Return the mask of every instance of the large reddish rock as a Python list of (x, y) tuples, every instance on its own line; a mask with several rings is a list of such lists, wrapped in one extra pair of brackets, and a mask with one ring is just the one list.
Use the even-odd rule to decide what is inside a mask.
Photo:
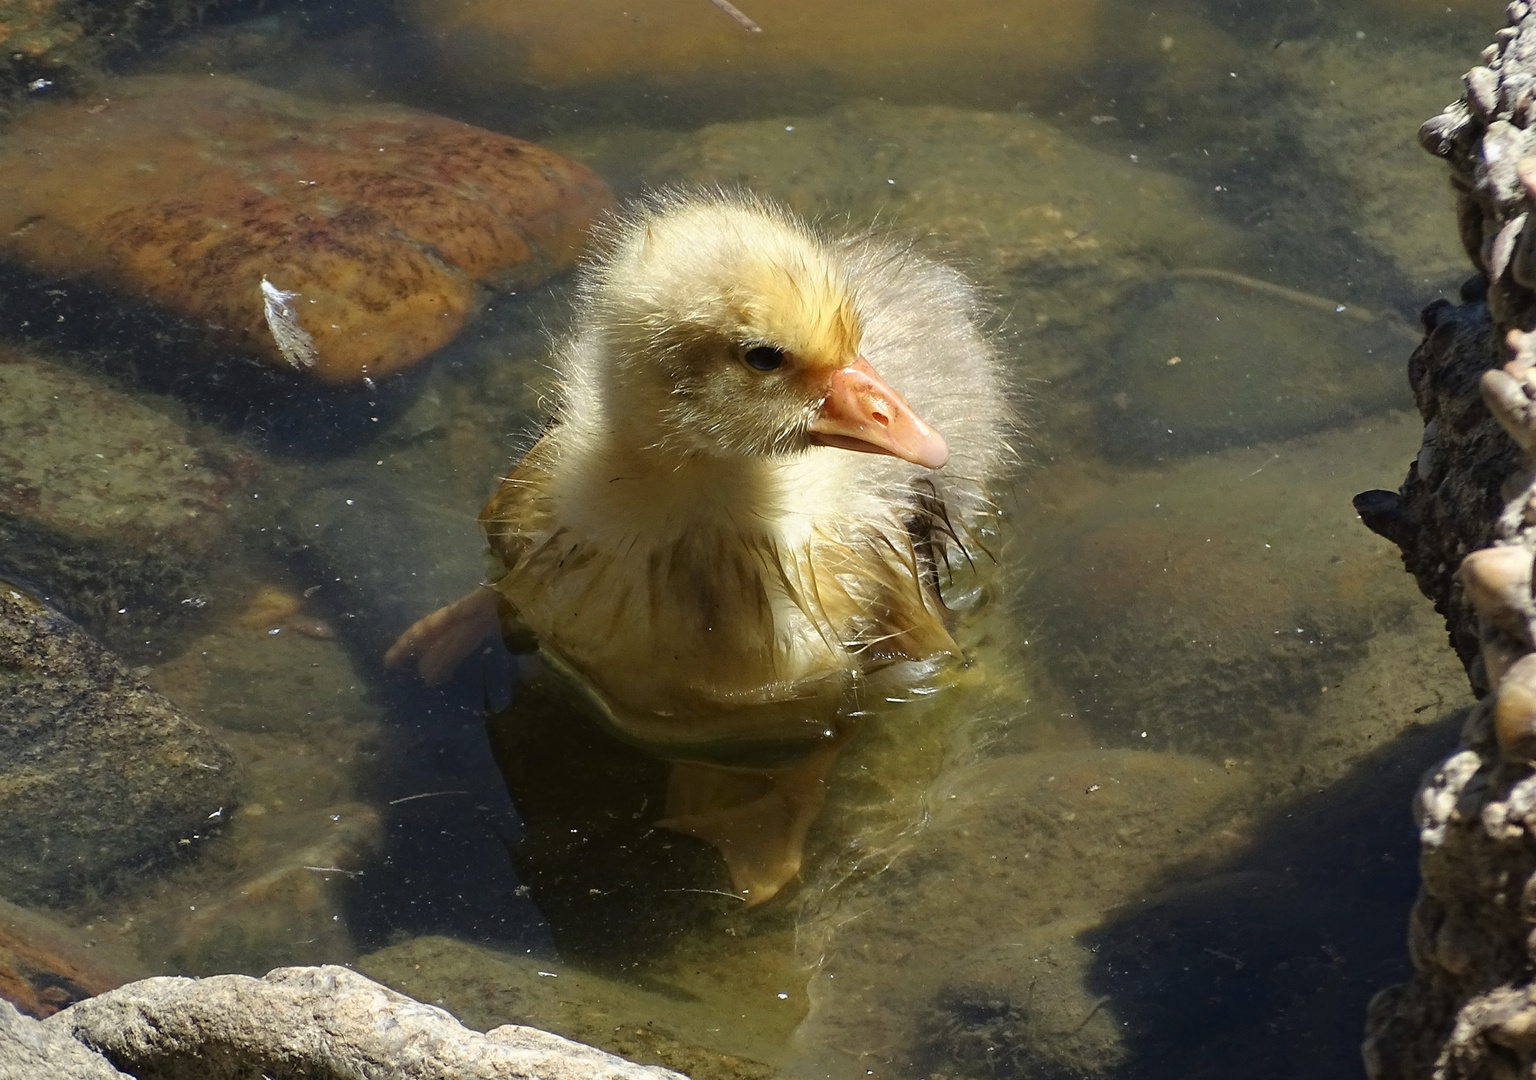
[(404, 369), (450, 340), (465, 323), (481, 280), (522, 288), (540, 282), (576, 259), (593, 218), (612, 201), (608, 188), (592, 171), (551, 151), (511, 137), (402, 107), (325, 105), (237, 79), (154, 76), (118, 80), (87, 101), (43, 105), (23, 115), (0, 142), (0, 254), (44, 276), (80, 280), (157, 306), (210, 327), (216, 341), (288, 367), (269, 323), (261, 282), (298, 297), (286, 301), (299, 327), (313, 339), (313, 373), (327, 383), (347, 383)]

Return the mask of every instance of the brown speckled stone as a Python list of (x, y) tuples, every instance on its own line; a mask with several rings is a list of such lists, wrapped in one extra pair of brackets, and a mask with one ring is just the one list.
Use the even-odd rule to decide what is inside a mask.
[(453, 338), (472, 309), (478, 282), (490, 279), (517, 286), (532, 286), (575, 260), (592, 220), (611, 200), (605, 184), (585, 167), (530, 143), (418, 111), (382, 106), (336, 108), (236, 79), (153, 76), (104, 83), (100, 98), (41, 106), (22, 116), (0, 144), (0, 255), (45, 276), (83, 280), (206, 325), (217, 345), (254, 353), (286, 368), (264, 318), (260, 280), (301, 296), (292, 306), (317, 347), (314, 374), (327, 383), (353, 382), (406, 368)]

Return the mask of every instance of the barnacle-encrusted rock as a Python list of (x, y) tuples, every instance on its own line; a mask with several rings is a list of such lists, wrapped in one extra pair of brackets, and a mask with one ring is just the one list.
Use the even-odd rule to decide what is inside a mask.
[(327, 383), (357, 382), (406, 368), (453, 338), (471, 312), (481, 280), (531, 286), (572, 263), (610, 194), (603, 182), (585, 167), (533, 144), (433, 115), (391, 106), (340, 107), (312, 102), (235, 78), (146, 76), (103, 84), (101, 97), (38, 107), (22, 116), (0, 142), (0, 258), (23, 264), (35, 276), (83, 281), (206, 328), (213, 344), (260, 356), (281, 368), (308, 370)]
[(1365, 523), (1400, 545), (1406, 565), (1446, 619), (1452, 641), (1481, 700), (1466, 721), (1461, 748), (1427, 776), (1413, 807), (1421, 841), (1421, 890), (1408, 927), (1415, 979), (1378, 993), (1370, 1009), (1363, 1055), (1372, 1080), (1404, 1080), (1531, 1076), (1536, 1069), (1536, 789), (1536, 607), (1532, 590), (1532, 562), (1536, 547), (1536, 319), (1536, 238), (1527, 223), (1536, 198), (1536, 62), (1536, 12), (1519, 0), (1508, 7), (1509, 25), (1466, 78), (1466, 95), (1420, 131), (1424, 146), (1450, 164), (1462, 243), (1480, 274), (1465, 285), (1460, 306), (1439, 300), (1423, 312), (1426, 336), (1410, 362), (1410, 375), (1425, 426), (1422, 448), (1399, 492), (1367, 492), (1356, 500)]

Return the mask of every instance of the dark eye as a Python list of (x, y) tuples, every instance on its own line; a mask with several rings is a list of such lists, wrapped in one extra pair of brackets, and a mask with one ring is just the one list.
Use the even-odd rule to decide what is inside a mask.
[(744, 355), (745, 362), (755, 370), (765, 372), (774, 370), (782, 366), (785, 361), (785, 355), (783, 351), (773, 346), (760, 345), (748, 349)]

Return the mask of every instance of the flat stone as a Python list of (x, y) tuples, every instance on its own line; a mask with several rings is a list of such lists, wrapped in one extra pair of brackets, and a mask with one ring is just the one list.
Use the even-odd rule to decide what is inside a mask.
[[(1454, 195), (1444, 171), (1428, 163), (1412, 132), (1462, 92), (1461, 78), (1477, 46), (1465, 47), (1447, 27), (1446, 10), (1457, 5), (1436, 0), (1377, 0), (1377, 5), (1401, 16), (1405, 8), (1434, 18), (1440, 31), (1433, 38), (1408, 31), (1393, 35), (1389, 48), (1379, 32), (1358, 40), (1351, 35), (1280, 49), (1270, 59), (1276, 74), (1290, 84), (1284, 107), (1303, 146), (1325, 167), (1341, 173), (1355, 204), (1348, 209), (1359, 234), (1371, 245), (1391, 258), (1400, 272), (1426, 295), (1453, 285), (1467, 274), (1467, 260), (1456, 229)], [(1492, 16), (1496, 5), (1480, 5)]]
[(651, 180), (738, 185), (781, 199), (803, 215), (848, 214), (854, 223), (916, 235), (921, 242), (1018, 302), (1012, 320), (1023, 337), (1017, 352), (1028, 357), (1032, 376), (1058, 377), (1082, 364), (1086, 344), (1104, 339), (1111, 312), (1127, 288), (1157, 278), (1173, 267), (1223, 265), (1242, 246), (1238, 232), (1205, 206), (1191, 183), (1151, 167), (1083, 145), (1047, 123), (1023, 114), (982, 112), (939, 106), (904, 107), (878, 102), (855, 102), (819, 116), (707, 125), (655, 163)]
[[(1031, 581), (1026, 604), (1039, 625), (1029, 648), (1071, 697), (1071, 708), (1103, 742), (1225, 755), (1271, 745), (1277, 753), (1316, 722), (1313, 715), (1344, 676), (1367, 658), (1375, 635), (1402, 630), (1432, 643), (1440, 638), (1433, 615), (1418, 616), (1419, 598), (1386, 542), (1363, 529), (1348, 497), (1414, 454), (1421, 426), (1417, 416), (1398, 414), (1305, 439), (1203, 455), (1166, 468), (1126, 472), (1111, 480), (1092, 461), (1065, 462), (1036, 481), (1039, 525), (1029, 537), (1028, 562), (1055, 569)], [(1462, 690), (1453, 660), (1415, 648), (1420, 659), (1394, 674), (1419, 705)]]
[(664, 90), (647, 98), (649, 113), (677, 107), (678, 100), (710, 102), (717, 117), (721, 109), (772, 108), (819, 97), (900, 92), (919, 98), (957, 92), (956, 86), (1000, 97), (1048, 87), (1055, 78), (1091, 65), (1102, 20), (1098, 0), (1063, 5), (1052, 0), (966, 0), (937, 7), (919, 0), (846, 0), (832, 17), (818, 0), (750, 0), (734, 6), (762, 29), (756, 33), (728, 13), (683, 0), (663, 0), (639, 8), (625, 0), (594, 0), (576, 21), (558, 0), (506, 4), (491, 0), (413, 0), (405, 9), (437, 47), (443, 74), (475, 94), (522, 85), (596, 88), (633, 99), (642, 86)]
[(1087, 373), (1088, 395), (1095, 400), (1097, 449), (1120, 460), (1138, 463), (1299, 436), (1391, 410), (1410, 408), (1412, 398), (1401, 377), (1401, 356), (1420, 336), (1395, 314), (1360, 313), (1349, 306), (1220, 271), (1198, 276), (1171, 276), (1130, 296), (1115, 308), (1113, 320), (1120, 329), (1106, 360)]
[(263, 469), (259, 455), (192, 426), (175, 403), (128, 393), (113, 384), (34, 355), (0, 346), (0, 429), (14, 435), (0, 442), (0, 572), (20, 576), (130, 656), (150, 637), (163, 638), (166, 625), (196, 614), (218, 548), (230, 530), (234, 501)]
[[(1113, 1011), (1097, 1009), (1084, 978), (1094, 959), (1073, 939), (1104, 913), (1160, 875), (1175, 845), (1185, 859), (1223, 847), (1213, 828), (1241, 802), (1250, 777), (1194, 757), (1129, 751), (1074, 750), (1000, 756), (948, 771), (928, 794), (929, 818), (895, 847), (864, 851), (864, 857), (885, 867), (881, 873), (841, 883), (825, 869), (812, 885), (821, 894), (798, 930), (802, 955), (816, 961), (810, 982), (811, 1012), (797, 1034), (798, 1055), (786, 1072), (792, 1075), (853, 1075), (880, 1066), (899, 1074), (1099, 1076), (1124, 1058)], [(977, 1037), (992, 1034), (990, 1057)]]
[(313, 376), (330, 384), (353, 383), (406, 368), (453, 338), (474, 308), (478, 281), (525, 288), (572, 264), (594, 218), (612, 199), (604, 183), (586, 168), (534, 144), (400, 106), (330, 106), (233, 78), (144, 76), (103, 84), (100, 99), (43, 105), (22, 115), (0, 141), (0, 184), (8, 193), (0, 214), (0, 254), (45, 277), (79, 281), (171, 313), (209, 330), (208, 363), (232, 348), (282, 367), (305, 367), (305, 358), (285, 358), (267, 314), (262, 281), (287, 294), (291, 321), (313, 340)]
[(548, 1080), (680, 1080), (679, 1074), (627, 1061), (537, 1029), (507, 1024), (484, 1034), (464, 1028), (444, 1010), (412, 1000), (344, 967), (277, 969), (261, 979), (229, 974), (201, 980), (166, 977), (143, 980), (73, 1006), (46, 1021), (43, 1026), (68, 1033), (136, 1074), (174, 1080), (238, 1080), (263, 1074), (339, 1077), (387, 1075), (408, 1080), (505, 1080), (535, 1076)]
[(73, 623), (15, 587), (0, 583), (0, 821), (0, 895), (19, 902), (50, 904), (191, 854), (216, 826), (209, 820), (235, 803), (238, 793), (233, 757), (223, 745), (188, 720)]

